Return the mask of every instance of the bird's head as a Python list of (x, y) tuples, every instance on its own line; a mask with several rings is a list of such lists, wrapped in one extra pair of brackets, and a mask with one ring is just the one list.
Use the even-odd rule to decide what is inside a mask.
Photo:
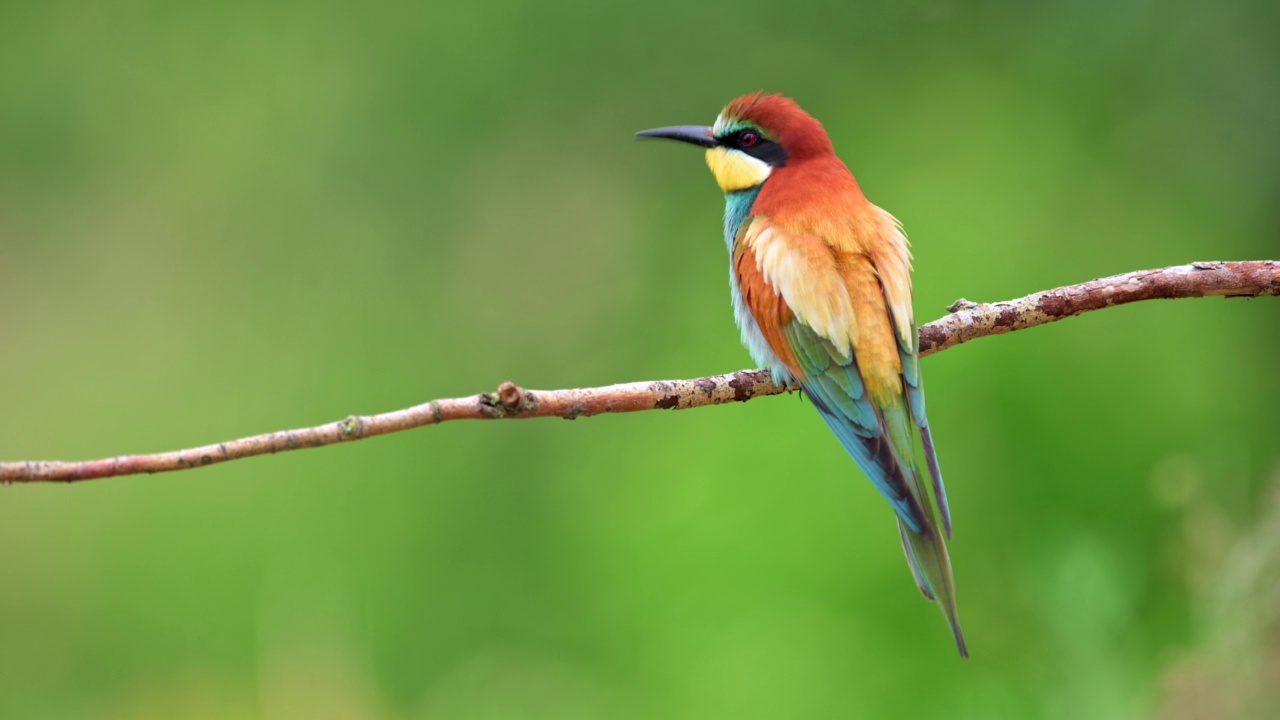
[(790, 99), (782, 96), (754, 93), (734, 99), (724, 108), (712, 126), (671, 126), (638, 132), (636, 136), (678, 140), (706, 148), (706, 159), (721, 189), (726, 193), (755, 188), (764, 183), (776, 169), (817, 156), (834, 152), (831, 143), (821, 124)]

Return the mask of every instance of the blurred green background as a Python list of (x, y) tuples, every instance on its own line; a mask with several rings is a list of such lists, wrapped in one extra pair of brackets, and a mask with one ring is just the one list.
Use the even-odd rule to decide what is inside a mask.
[[(1205, 260), (1280, 257), (1280, 12), (1274, 2), (776, 4), (348, 3), (3, 2), (0, 23), (0, 459), (83, 458), (172, 449), (494, 389), (504, 379), (546, 389), (728, 372), (748, 365), (729, 308), (720, 196), (695, 149), (631, 139), (643, 127), (710, 122), (729, 98), (758, 89), (787, 92), (823, 121), (870, 197), (902, 218), (914, 242), (917, 317), (932, 320), (956, 297), (992, 301), (1128, 270)], [(912, 587), (889, 512), (806, 403), (793, 396), (686, 412), (508, 423), (464, 423), (188, 472), (60, 486), (0, 487), (0, 716), (7, 718), (902, 718), (1272, 718), (1280, 707), (1280, 300), (1147, 302), (953, 349), (925, 361), (932, 418), (956, 516), (954, 560), (972, 661), (958, 660), (942, 617)]]

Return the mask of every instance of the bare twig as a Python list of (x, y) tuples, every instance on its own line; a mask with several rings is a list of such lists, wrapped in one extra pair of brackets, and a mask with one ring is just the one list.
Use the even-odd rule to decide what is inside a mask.
[[(134, 455), (78, 462), (28, 461), (0, 463), (0, 483), (76, 481), (123, 475), (181, 470), (281, 451), (323, 446), (455, 420), (551, 417), (570, 419), (601, 414), (659, 409), (686, 409), (782, 393), (788, 389), (774, 384), (765, 371), (745, 370), (730, 374), (686, 380), (629, 383), (595, 388), (540, 391), (522, 389), (512, 383), (503, 383), (496, 392), (461, 398), (435, 400), (413, 407), (372, 416), (357, 416), (315, 427), (269, 433), (191, 449), (145, 455)], [(1251, 261), (1243, 262), (1208, 262), (1128, 273), (1037, 293), (1011, 301), (983, 305), (960, 299), (949, 308), (951, 314), (919, 328), (922, 357), (970, 340), (1050, 323), (1088, 311), (1141, 300), (1213, 296), (1252, 297), (1280, 295), (1280, 261)]]
[(950, 315), (920, 328), (921, 356), (931, 354), (970, 340), (1054, 322), (1086, 312), (1143, 300), (1216, 296), (1237, 297), (1280, 296), (1280, 260), (1236, 262), (1198, 262), (1187, 265), (1131, 272), (1037, 293), (1019, 299), (987, 304), (977, 304), (961, 299), (949, 306)]

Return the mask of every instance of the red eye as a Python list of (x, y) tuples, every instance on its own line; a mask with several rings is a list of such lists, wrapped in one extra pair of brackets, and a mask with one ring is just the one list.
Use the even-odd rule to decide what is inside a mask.
[(743, 131), (739, 137), (739, 145), (742, 147), (751, 147), (757, 144), (759, 137), (755, 132), (749, 131)]

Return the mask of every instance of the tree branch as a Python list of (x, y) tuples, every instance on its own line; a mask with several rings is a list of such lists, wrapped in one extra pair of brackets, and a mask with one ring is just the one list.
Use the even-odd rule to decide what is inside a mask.
[[(269, 453), (324, 446), (456, 420), (552, 417), (572, 419), (600, 414), (660, 409), (685, 409), (778, 394), (789, 389), (774, 384), (766, 371), (745, 370), (730, 374), (687, 380), (628, 383), (595, 388), (543, 391), (525, 390), (507, 381), (497, 391), (468, 397), (436, 400), (413, 407), (372, 416), (355, 416), (320, 426), (269, 433), (191, 449), (145, 455), (132, 455), (79, 462), (24, 461), (0, 463), (0, 482), (68, 482), (116, 476), (182, 470)], [(974, 339), (1042, 325), (1089, 311), (1142, 300), (1213, 296), (1256, 297), (1280, 295), (1280, 261), (1208, 262), (1133, 272), (1032, 294), (1015, 300), (983, 305), (961, 299), (948, 308), (951, 314), (920, 327), (920, 352), (923, 357)]]

